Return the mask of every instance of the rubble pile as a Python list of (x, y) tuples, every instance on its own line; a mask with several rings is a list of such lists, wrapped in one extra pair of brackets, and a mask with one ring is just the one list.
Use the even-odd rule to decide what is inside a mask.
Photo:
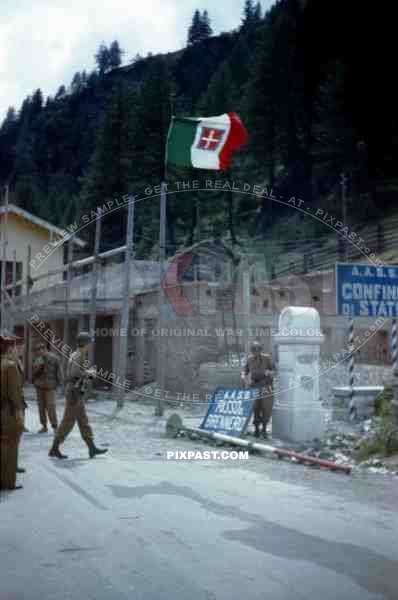
[(374, 438), (376, 434), (381, 421), (380, 417), (374, 417), (355, 425), (350, 425), (346, 423), (339, 423), (337, 430), (330, 429), (321, 440), (316, 440), (310, 447), (307, 445), (301, 445), (296, 451), (339, 464), (346, 464), (350, 465), (354, 468), (365, 468), (371, 472), (376, 473), (393, 475), (398, 477), (398, 460), (390, 460), (389, 458), (378, 456), (373, 456), (366, 460), (361, 462), (358, 458), (358, 452), (363, 442), (368, 441)]

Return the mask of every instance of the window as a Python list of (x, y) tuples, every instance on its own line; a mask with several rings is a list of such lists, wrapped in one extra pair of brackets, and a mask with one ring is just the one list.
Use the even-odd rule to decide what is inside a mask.
[[(11, 285), (13, 282), (14, 272), (13, 274), (14, 267), (14, 263), (11, 261), (7, 261), (6, 265), (5, 280), (5, 285)], [(15, 277), (16, 283), (22, 279), (22, 262), (16, 262), (15, 269)], [(3, 274), (2, 265), (2, 261), (0, 261), (0, 285), (1, 283), (2, 276)], [(20, 286), (17, 286), (16, 291), (17, 296), (20, 292)], [(12, 291), (8, 290), (10, 292)]]

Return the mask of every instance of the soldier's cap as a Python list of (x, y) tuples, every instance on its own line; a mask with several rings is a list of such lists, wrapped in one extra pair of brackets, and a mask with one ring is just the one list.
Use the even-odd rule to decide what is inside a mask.
[(79, 333), (77, 337), (77, 341), (78, 345), (82, 345), (89, 344), (91, 341), (91, 336), (88, 332), (84, 331), (83, 331)]
[(7, 342), (12, 343), (22, 339), (11, 332), (7, 330), (3, 329), (1, 330), (0, 331), (0, 340), (3, 342)]
[(259, 352), (263, 349), (261, 343), (257, 341), (255, 341), (251, 344), (250, 349), (253, 352)]

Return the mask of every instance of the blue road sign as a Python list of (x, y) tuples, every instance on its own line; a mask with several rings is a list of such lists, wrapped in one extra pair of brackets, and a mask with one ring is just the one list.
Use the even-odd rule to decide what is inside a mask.
[(240, 437), (244, 432), (249, 422), (253, 409), (253, 402), (256, 390), (252, 389), (228, 388), (218, 387), (214, 393), (210, 406), (201, 426), (202, 430), (211, 431), (235, 437)]
[(389, 266), (377, 267), (367, 264), (336, 263), (336, 310), (339, 315), (358, 317), (377, 317), (394, 318), (398, 317), (398, 266)]

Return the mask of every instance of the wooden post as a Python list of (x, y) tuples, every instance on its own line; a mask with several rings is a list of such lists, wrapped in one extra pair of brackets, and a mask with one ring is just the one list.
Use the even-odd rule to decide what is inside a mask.
[(117, 407), (122, 408), (124, 404), (124, 398), (125, 392), (124, 383), (126, 379), (129, 324), (130, 300), (130, 277), (131, 261), (133, 246), (135, 197), (131, 195), (128, 206), (128, 214), (126, 240), (126, 245), (123, 280), (122, 306), (121, 313), (120, 342), (119, 346), (120, 350), (118, 365), (118, 369), (120, 376), (117, 398)]
[(65, 310), (63, 328), (63, 338), (64, 344), (70, 346), (69, 341), (69, 307), (70, 293), (72, 273), (73, 251), (73, 241), (71, 238), (68, 242), (67, 267), (67, 276), (65, 294)]
[(1, 276), (1, 292), (0, 296), (1, 312), (1, 328), (5, 328), (6, 324), (6, 310), (5, 305), (6, 283), (6, 268), (7, 262), (8, 240), (8, 219), (9, 197), (9, 188), (8, 183), (5, 188), (5, 208), (2, 231), (2, 253)]
[(249, 333), (250, 311), (251, 304), (250, 287), (251, 272), (249, 268), (244, 268), (242, 276), (243, 299), (244, 327), (244, 347), (245, 357), (247, 357), (249, 352)]
[[(160, 274), (158, 303), (159, 319), (159, 331), (162, 327), (162, 317), (163, 311), (162, 307), (163, 301), (163, 290), (161, 286), (162, 278), (164, 269), (165, 257), (166, 227), (166, 186), (165, 182), (162, 182), (161, 189), (160, 214), (159, 250), (159, 258)], [(157, 380), (163, 395), (165, 386), (164, 384), (165, 376), (164, 365), (165, 358), (162, 354), (161, 336), (159, 335), (157, 357)], [(155, 416), (162, 416), (164, 413), (164, 401), (162, 398), (158, 398), (157, 405), (155, 411)]]
[[(32, 381), (32, 328), (28, 326), (28, 322), (26, 318), (24, 320), (24, 332), (25, 348), (26, 358), (25, 358), (27, 367), (26, 371), (29, 383)], [(31, 247), (32, 246), (28, 245), (27, 254), (27, 260), (26, 275), (25, 279), (26, 291), (26, 299), (27, 305), (29, 302), (30, 289), (31, 269)], [(23, 294), (23, 289), (21, 291)]]
[(99, 216), (96, 221), (95, 239), (94, 248), (94, 259), (92, 271), (92, 277), (91, 300), (90, 311), (89, 330), (91, 337), (91, 343), (89, 347), (89, 361), (91, 366), (94, 365), (95, 359), (95, 331), (97, 308), (97, 296), (98, 274), (100, 263), (99, 254), (100, 250), (101, 230), (101, 216)]
[(12, 275), (12, 299), (15, 303), (16, 291), (17, 271), (17, 254), (15, 250), (14, 250), (13, 254)]

